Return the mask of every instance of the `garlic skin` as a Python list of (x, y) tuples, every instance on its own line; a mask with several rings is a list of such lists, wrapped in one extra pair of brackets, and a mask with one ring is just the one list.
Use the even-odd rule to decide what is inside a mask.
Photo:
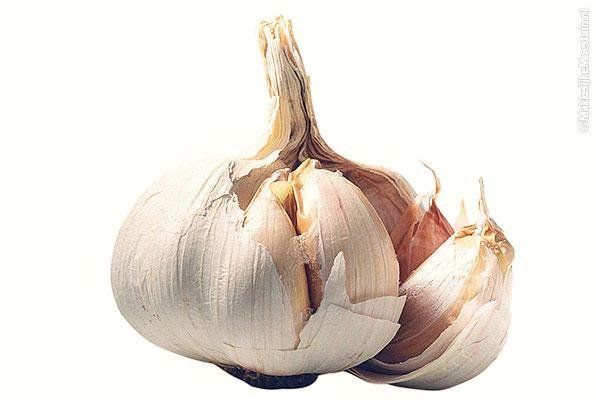
[(438, 177), (434, 170), (427, 165), (423, 164), (432, 172), (435, 184), (435, 188), (432, 194), (417, 195), (415, 203), (411, 207), (409, 211), (413, 218), (410, 228), (396, 249), (397, 256), (400, 262), (400, 279), (404, 281), (430, 256), (454, 233), (454, 230), (446, 219), (442, 214), (436, 205), (436, 200), (441, 189), (441, 185)]
[[(389, 383), (401, 386), (426, 389), (445, 389), (456, 385), (472, 378), (487, 368), (496, 357), (504, 344), (510, 320), (510, 306), (513, 249), (496, 223), (489, 216), (481, 180), (480, 220), (476, 224), (462, 226), (405, 280), (399, 290), (407, 299), (400, 322), (403, 326), (394, 339), (373, 359), (350, 372), (368, 381), (378, 383)], [(458, 218), (459, 224), (465, 219), (465, 213)]]
[[(394, 337), (405, 298), (398, 296), (399, 268), (391, 239), (380, 216), (360, 188), (337, 171), (345, 164), (355, 172), (357, 165), (341, 158), (329, 149), (318, 135), (311, 109), (306, 76), (287, 20), (279, 19), (261, 25), (260, 36), (273, 104), (270, 128), (267, 141), (254, 157), (185, 166), (166, 175), (149, 188), (134, 207), (118, 235), (112, 262), (112, 286), (120, 312), (141, 335), (161, 347), (190, 358), (273, 377), (287, 377), (343, 371), (370, 359)], [(401, 183), (397, 174), (387, 178), (374, 170), (363, 170), (361, 176)]]

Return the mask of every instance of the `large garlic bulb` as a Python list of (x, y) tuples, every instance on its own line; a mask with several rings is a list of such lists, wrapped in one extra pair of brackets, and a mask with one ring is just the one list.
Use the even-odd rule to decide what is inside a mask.
[[(503, 243), (502, 233), (490, 219), (474, 230), (469, 225), (455, 232), (434, 204), (434, 196), (417, 196), (409, 184), (397, 173), (356, 163), (337, 155), (320, 137), (312, 108), (308, 79), (288, 21), (281, 18), (261, 24), (259, 35), (273, 107), (266, 143), (251, 157), (190, 165), (167, 174), (150, 187), (133, 208), (119, 234), (113, 255), (112, 286), (120, 312), (139, 333), (158, 346), (188, 357), (213, 363), (256, 387), (298, 387), (312, 383), (318, 374), (348, 370), (370, 381), (409, 382), (411, 386), (428, 386), (428, 373), (404, 378), (441, 360), (461, 334), (486, 304), (499, 303), (499, 310), (506, 310), (506, 295), (501, 298), (496, 289), (508, 291), (504, 280), (487, 284), (482, 280), (498, 270), (505, 275), (512, 257), (507, 253), (507, 266), (494, 267), (496, 248)], [(433, 279), (444, 279), (454, 272), (461, 278), (446, 290)], [(443, 258), (463, 254), (452, 271)], [(441, 313), (428, 310), (435, 298), (443, 299)], [(400, 322), (400, 315), (407, 297), (413, 297), (412, 304)], [(420, 324), (418, 313), (431, 322)], [(497, 313), (492, 306), (481, 315)], [(438, 376), (442, 387), (451, 382)], [(400, 273), (407, 281), (400, 289)], [(483, 253), (479, 262), (472, 253)], [(449, 333), (436, 339), (441, 330)], [(405, 331), (403, 344), (398, 334)], [(506, 319), (499, 325), (506, 330)]]

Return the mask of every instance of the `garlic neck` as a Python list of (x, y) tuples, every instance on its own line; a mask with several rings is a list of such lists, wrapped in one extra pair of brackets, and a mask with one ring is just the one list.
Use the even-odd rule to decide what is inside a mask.
[(257, 154), (255, 158), (264, 158), (274, 151), (279, 150), (280, 154), (279, 158), (290, 168), (314, 154), (306, 154), (308, 145), (314, 137), (320, 139), (313, 110), (309, 84), (309, 78), (305, 70), (303, 62), (292, 32), (291, 22), (279, 16), (271, 22), (265, 22), (260, 25), (259, 36), (261, 51), (264, 61), (269, 92), (273, 102), (273, 111), (271, 117), (271, 130), (266, 144)]

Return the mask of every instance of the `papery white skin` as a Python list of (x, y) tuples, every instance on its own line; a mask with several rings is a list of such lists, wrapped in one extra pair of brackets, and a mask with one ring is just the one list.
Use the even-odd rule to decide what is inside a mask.
[[(271, 375), (289, 375), (340, 371), (362, 362), (376, 354), (394, 335), (404, 299), (397, 297), (397, 284), (393, 294), (368, 299), (357, 304), (350, 303), (346, 290), (345, 271), (347, 261), (341, 251), (336, 255), (321, 305), (301, 330), (295, 326), (293, 303), (279, 271), (268, 248), (251, 238), (252, 228), (243, 224), (245, 213), (240, 209), (235, 195), (231, 193), (233, 162), (224, 162), (214, 166), (193, 165), (167, 175), (146, 192), (135, 207), (121, 230), (114, 253), (112, 282), (116, 299), (123, 315), (142, 335), (159, 346), (185, 356), (218, 364), (238, 366)], [(290, 250), (297, 237), (278, 235)], [(301, 267), (297, 249), (294, 256), (295, 268)], [(370, 265), (351, 265), (351, 269), (366, 268)], [(391, 256), (386, 267), (394, 268)]]

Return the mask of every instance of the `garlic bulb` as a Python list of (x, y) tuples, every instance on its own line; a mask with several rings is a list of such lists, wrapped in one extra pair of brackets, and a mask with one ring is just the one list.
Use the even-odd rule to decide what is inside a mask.
[[(463, 227), (455, 233), (435, 205), (434, 195), (418, 197), (404, 177), (385, 169), (358, 164), (335, 153), (320, 136), (313, 113), (309, 83), (289, 22), (281, 17), (260, 25), (259, 36), (272, 106), (266, 142), (252, 157), (191, 164), (169, 173), (153, 184), (137, 202), (118, 234), (112, 262), (112, 287), (120, 312), (141, 335), (161, 347), (184, 356), (214, 364), (254, 386), (270, 388), (306, 386), (320, 374), (348, 370), (368, 380), (392, 382), (417, 373), (409, 382), (412, 386), (433, 386), (426, 381), (454, 382), (441, 377), (449, 360), (467, 357), (449, 347), (474, 320), (490, 314), (507, 309), (498, 289), (505, 293), (508, 286), (495, 279), (490, 288), (483, 279), (491, 280), (500, 259), (494, 250), (503, 244), (502, 233), (490, 219), (479, 228)], [(462, 280), (437, 287), (438, 279), (446, 280), (457, 270)], [(431, 304), (434, 298), (444, 299), (440, 316)], [(462, 253), (455, 266), (444, 259)], [(431, 325), (420, 324), (417, 315), (424, 315)], [(401, 330), (412, 347), (401, 345)], [(440, 361), (451, 352), (456, 354), (446, 361)], [(435, 337), (441, 328), (447, 336)], [(400, 288), (400, 274), (407, 280)], [(431, 372), (418, 373), (431, 365)]]

